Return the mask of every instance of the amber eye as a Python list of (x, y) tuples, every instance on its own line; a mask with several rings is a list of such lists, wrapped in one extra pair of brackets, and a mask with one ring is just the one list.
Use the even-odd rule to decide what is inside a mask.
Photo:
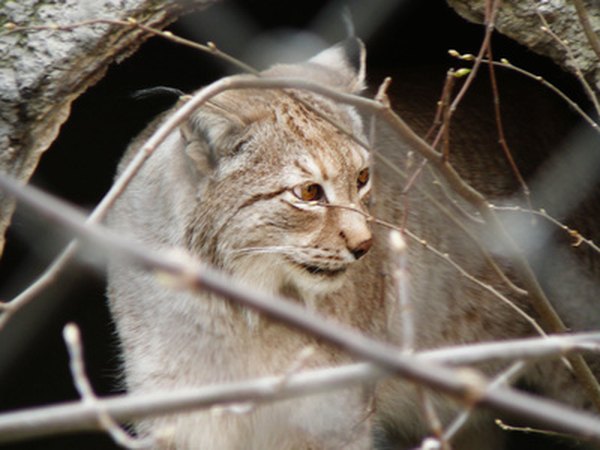
[(309, 183), (302, 185), (293, 189), (293, 194), (301, 200), (309, 202), (310, 201), (317, 201), (321, 200), (324, 196), (324, 192), (322, 186), (318, 184), (314, 183)]
[(359, 190), (363, 187), (368, 183), (370, 177), (370, 173), (368, 168), (365, 168), (359, 172), (357, 179), (357, 186)]

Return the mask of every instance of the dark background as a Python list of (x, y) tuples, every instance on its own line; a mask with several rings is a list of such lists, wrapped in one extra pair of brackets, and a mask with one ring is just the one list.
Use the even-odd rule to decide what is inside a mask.
[[(156, 114), (170, 105), (172, 98), (161, 96), (140, 100), (132, 99), (133, 92), (149, 87), (166, 86), (191, 91), (229, 72), (224, 64), (210, 56), (154, 37), (129, 59), (111, 68), (106, 77), (74, 103), (72, 113), (57, 140), (44, 156), (33, 179), (34, 184), (86, 209), (93, 208), (110, 186), (116, 165), (129, 140)], [(61, 330), (67, 322), (75, 322), (81, 327), (89, 375), (99, 395), (118, 392), (118, 358), (117, 343), (105, 303), (103, 273), (73, 265), (46, 294), (18, 313), (0, 333), (0, 411), (77, 399), (68, 368), (68, 361)], [(213, 41), (223, 50), (260, 67), (274, 59), (310, 57), (310, 49), (291, 55), (291, 36), (312, 31), (323, 40), (310, 39), (316, 46), (330, 44), (346, 37), (338, 3), (318, 1), (286, 2), (243, 0), (226, 2), (207, 11), (185, 17), (169, 28), (175, 33), (200, 42)], [(410, 0), (391, 8), (386, 2), (368, 2), (370, 11), (355, 9), (356, 32), (366, 40), (370, 69), (392, 66), (416, 68), (428, 73), (434, 70), (441, 89), (445, 69), (459, 64), (447, 55), (448, 48), (476, 54), (483, 35), (483, 28), (466, 22), (449, 9), (443, 0)], [(8, 234), (6, 251), (0, 263), (0, 298), (9, 299), (26, 287), (47, 265), (67, 241), (68, 237), (35, 219), (35, 215), (19, 208)], [(501, 37), (494, 39), (495, 54), (549, 78), (575, 95), (579, 95), (572, 80), (543, 59)], [(4, 446), (0, 449), (112, 449), (117, 447), (103, 434), (60, 437)], [(519, 434), (522, 448), (552, 448), (547, 444), (529, 442), (530, 436)], [(273, 48), (272, 56), (265, 59), (265, 48)], [(378, 15), (376, 25), (365, 18)], [(432, 92), (429, 101), (435, 100), (438, 92)]]

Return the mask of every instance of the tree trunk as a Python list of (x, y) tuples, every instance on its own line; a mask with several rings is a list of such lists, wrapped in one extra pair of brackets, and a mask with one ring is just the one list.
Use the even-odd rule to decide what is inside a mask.
[[(578, 67), (597, 93), (600, 93), (600, 58), (598, 45), (600, 29), (600, 2), (593, 0), (581, 1), (591, 28), (596, 36), (596, 51), (585, 32), (576, 10), (574, 0), (502, 0), (496, 22), (496, 30), (537, 53), (548, 56), (564, 69), (575, 74)], [(485, 4), (490, 0), (448, 0), (449, 4), (462, 16), (472, 22), (483, 23), (484, 19)], [(543, 24), (540, 15), (547, 21), (550, 30), (566, 43), (569, 50), (542, 28)]]
[[(0, 170), (24, 181), (29, 179), (43, 153), (52, 143), (69, 114), (71, 103), (89, 87), (101, 79), (112, 62), (119, 62), (133, 53), (150, 36), (138, 28), (105, 24), (98, 24), (75, 27), (70, 30), (54, 30), (19, 29), (25, 27), (75, 24), (96, 19), (126, 20), (132, 18), (141, 23), (158, 28), (163, 28), (182, 14), (214, 2), (214, 0), (190, 0), (183, 2), (164, 0), (113, 0), (107, 1), (55, 0), (21, 0), (17, 1), (0, 1), (0, 95)], [(4, 246), (4, 233), (14, 209), (14, 202), (0, 193), (0, 255)]]

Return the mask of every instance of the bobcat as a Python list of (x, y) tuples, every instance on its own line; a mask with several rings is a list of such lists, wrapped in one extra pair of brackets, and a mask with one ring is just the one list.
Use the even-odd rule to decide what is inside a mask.
[[(154, 248), (181, 247), (234, 278), (262, 291), (280, 295), (370, 336), (402, 344), (402, 323), (393, 276), (397, 257), (389, 248), (388, 229), (372, 224), (365, 213), (405, 227), (451, 257), (469, 273), (505, 292), (505, 285), (464, 231), (484, 239), (485, 229), (466, 204), (455, 198), (434, 171), (426, 167), (407, 196), (399, 195), (415, 166), (415, 156), (398, 137), (381, 125), (376, 137), (376, 152), (386, 157), (384, 165), (331, 121), (367, 142), (363, 124), (366, 120), (355, 109), (303, 90), (245, 90), (222, 92), (198, 110), (159, 147), (117, 203), (109, 219), (110, 226)], [(140, 393), (286, 373), (308, 346), (314, 350), (302, 367), (334, 366), (352, 360), (340, 350), (226, 302), (209, 293), (197, 294), (173, 290), (145, 271), (114, 260), (109, 267), (108, 295), (121, 342), (127, 390)], [(256, 407), (243, 414), (209, 411), (141, 420), (137, 425), (138, 433), (157, 435), (156, 449), (326, 449), (411, 448), (429, 434), (414, 387), (394, 378), (377, 386), (376, 445), (369, 418), (370, 392), (362, 387)], [(416, 350), (447, 345), (532, 335), (531, 324), (488, 292), (463, 277), (422, 244), (409, 242), (408, 267)], [(347, 93), (360, 93), (365, 87), (365, 56), (362, 44), (355, 38), (325, 50), (303, 64), (276, 65), (262, 73), (267, 76), (301, 77)], [(504, 181), (504, 161), (487, 155), (473, 155), (457, 152), (458, 161), (471, 163), (471, 182), (482, 178), (495, 186), (489, 195), (508, 195), (514, 191)], [(502, 438), (496, 428), (486, 426), (487, 413), (477, 414), (454, 441), (456, 449), (502, 449)], [(526, 378), (534, 384), (551, 370), (556, 383), (548, 392), (558, 395), (571, 376), (558, 362), (536, 367)], [(431, 397), (444, 424), (456, 414), (457, 406), (439, 396)], [(121, 171), (143, 139), (139, 138), (121, 161)], [(504, 366), (492, 363), (482, 369), (490, 375)], [(527, 302), (517, 298), (518, 305), (527, 310)]]

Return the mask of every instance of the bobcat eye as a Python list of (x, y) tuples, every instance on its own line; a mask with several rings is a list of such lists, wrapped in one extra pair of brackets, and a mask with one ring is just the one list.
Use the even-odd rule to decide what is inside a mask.
[(318, 184), (314, 183), (308, 183), (303, 185), (295, 187), (292, 192), (297, 197), (301, 200), (309, 202), (312, 201), (317, 201), (321, 200), (324, 196), (324, 192), (322, 186)]
[(370, 176), (370, 172), (368, 168), (365, 168), (360, 171), (357, 178), (357, 186), (359, 190), (367, 184), (369, 180)]

